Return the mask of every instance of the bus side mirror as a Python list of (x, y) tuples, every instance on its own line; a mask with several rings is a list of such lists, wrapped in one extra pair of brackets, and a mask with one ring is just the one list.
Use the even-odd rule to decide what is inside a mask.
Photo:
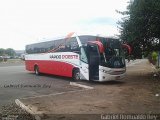
[(98, 47), (100, 53), (103, 53), (104, 51), (104, 47), (102, 43), (98, 41), (89, 41), (88, 43), (96, 44)]
[(129, 55), (130, 55), (132, 50), (130, 46), (126, 44), (122, 44), (122, 48), (127, 49)]

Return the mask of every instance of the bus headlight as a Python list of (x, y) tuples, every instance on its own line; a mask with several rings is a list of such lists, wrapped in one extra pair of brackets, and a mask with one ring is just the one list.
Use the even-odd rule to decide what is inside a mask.
[(100, 71), (104, 73), (110, 73), (111, 71), (112, 70), (105, 71), (107, 70), (101, 69)]

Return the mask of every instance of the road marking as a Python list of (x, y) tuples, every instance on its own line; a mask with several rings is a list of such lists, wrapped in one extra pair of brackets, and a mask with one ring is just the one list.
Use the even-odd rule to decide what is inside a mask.
[(66, 92), (54, 93), (55, 94), (42, 95), (30, 97), (22, 98), (23, 99), (37, 98), (49, 96), (53, 96), (60, 95), (68, 93), (72, 93), (77, 92), (86, 91), (87, 89), (83, 90), (75, 90)]
[(75, 82), (70, 82), (70, 85), (73, 86), (79, 87), (87, 89), (93, 89), (95, 88), (85, 85), (79, 84)]

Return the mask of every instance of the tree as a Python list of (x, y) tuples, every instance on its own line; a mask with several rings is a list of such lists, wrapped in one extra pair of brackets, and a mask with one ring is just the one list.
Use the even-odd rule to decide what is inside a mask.
[(120, 26), (119, 26), (121, 34), (120, 37), (124, 43), (127, 43), (132, 46), (134, 55), (141, 56), (139, 53), (141, 53), (141, 51), (146, 52), (144, 51), (160, 50), (160, 8), (160, 0), (132, 0), (129, 3), (128, 7), (127, 5), (127, 11), (122, 12), (118, 11), (121, 14), (125, 16), (122, 20), (118, 22)]
[(9, 56), (14, 56), (15, 54), (15, 53), (14, 49), (10, 48), (9, 48), (5, 50), (5, 54), (7, 54)]
[(1, 48), (0, 49), (0, 56), (3, 56), (5, 53), (5, 49)]

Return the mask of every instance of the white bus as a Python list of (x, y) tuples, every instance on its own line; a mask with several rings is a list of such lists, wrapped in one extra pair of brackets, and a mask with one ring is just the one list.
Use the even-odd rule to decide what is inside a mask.
[(122, 48), (123, 46), (119, 40), (117, 39), (101, 37), (97, 36), (85, 35), (78, 36), (74, 33), (70, 33), (67, 37), (50, 41), (32, 44), (26, 46), (26, 51), (25, 60), (26, 70), (30, 71), (34, 71), (36, 75), (43, 73), (57, 75), (62, 76), (71, 77), (75, 80), (80, 80), (80, 79), (97, 81), (101, 81), (116, 80), (124, 78), (126, 70), (126, 67), (124, 53)]

